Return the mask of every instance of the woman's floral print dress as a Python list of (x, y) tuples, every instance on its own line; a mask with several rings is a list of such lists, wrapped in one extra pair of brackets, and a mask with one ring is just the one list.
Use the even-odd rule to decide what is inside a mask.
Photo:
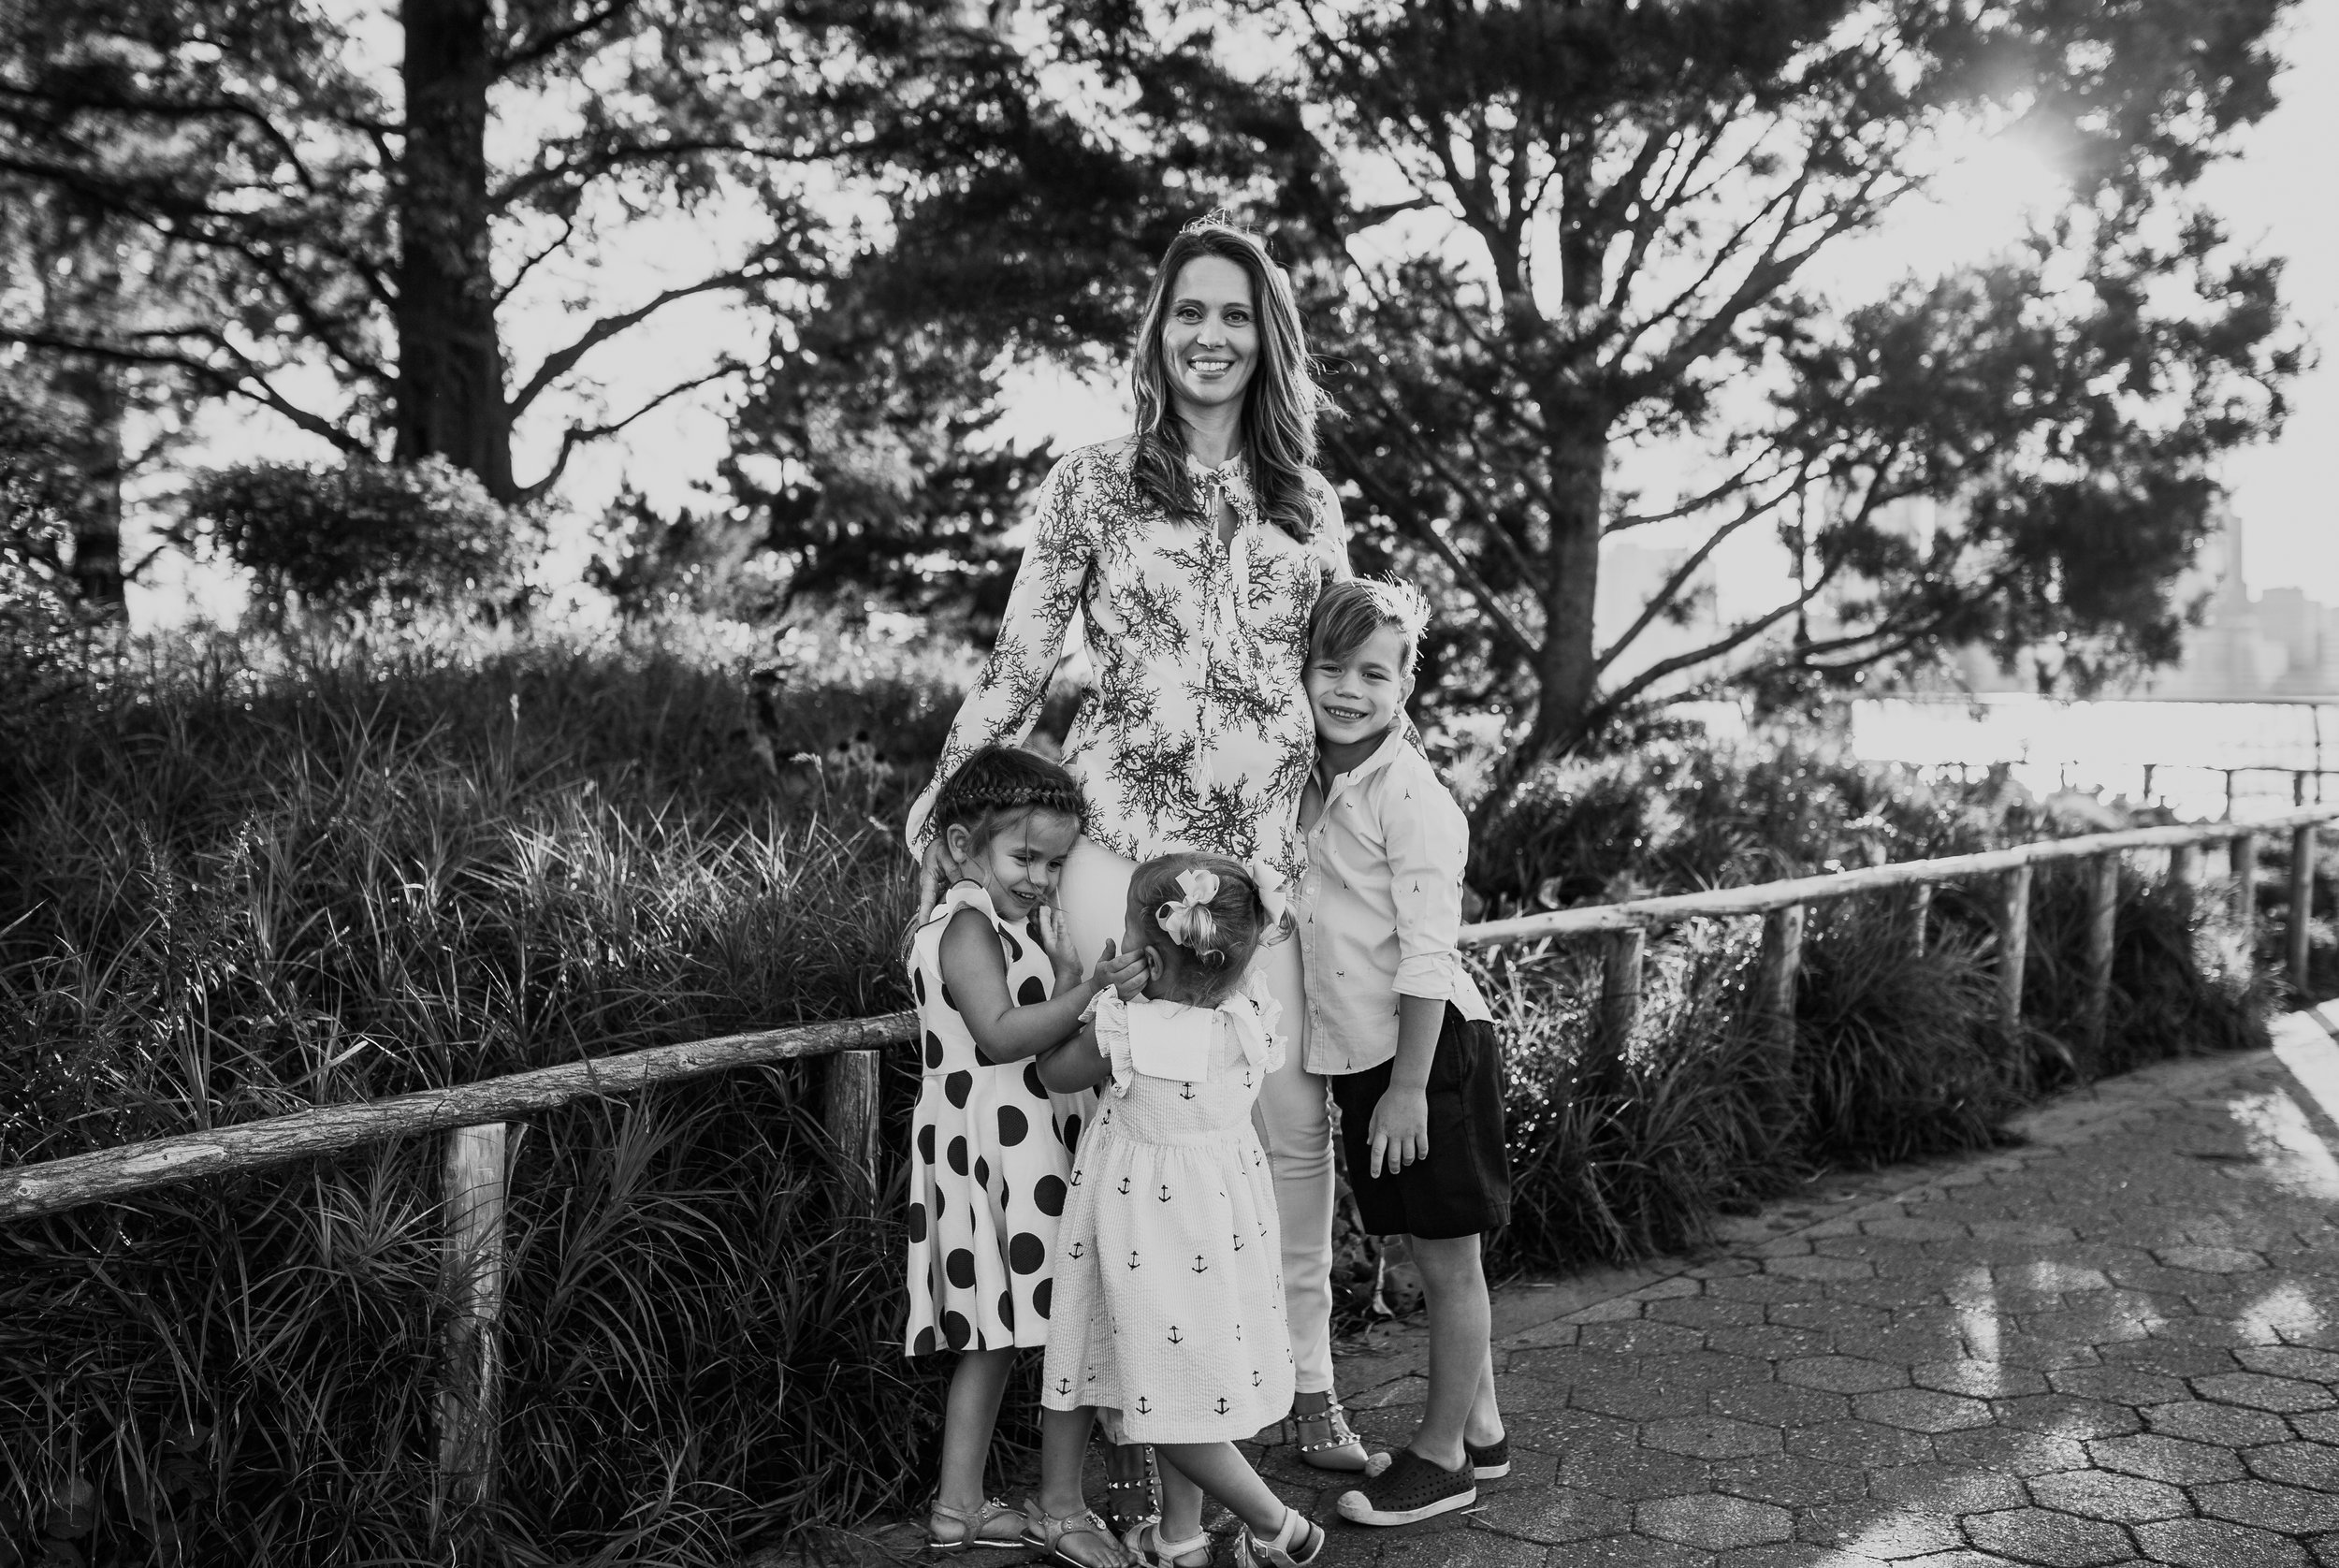
[(1022, 742), (1037, 719), (1074, 612), (1082, 612), (1097, 682), (1068, 733), (1063, 761), (1086, 793), (1089, 836), (1133, 862), (1181, 849), (1263, 856), (1292, 878), (1299, 872), (1296, 807), (1315, 752), (1315, 728), (1301, 681), (1310, 616), (1324, 586), (1350, 573), (1337, 499), (1321, 475), (1310, 474), (1318, 523), (1305, 543), (1263, 519), (1239, 459), (1215, 470), (1194, 469), (1206, 517), (1216, 519), (1221, 493), (1239, 519), (1231, 539), (1222, 544), (1214, 523), (1173, 515), (1145, 497), (1129, 475), (1129, 441), (1078, 449), (1053, 468), (1038, 496), (1036, 534), (1021, 563), (994, 653), (959, 712), (931, 783), (908, 815), (912, 846), (923, 849), (935, 792), (974, 749), (987, 744)]

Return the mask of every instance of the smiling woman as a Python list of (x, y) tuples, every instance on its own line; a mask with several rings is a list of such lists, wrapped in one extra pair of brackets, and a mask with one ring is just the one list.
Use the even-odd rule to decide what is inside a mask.
[[(928, 820), (934, 796), (980, 748), (1029, 734), (1077, 610), (1097, 681), (1071, 725), (1063, 760), (1086, 794), (1086, 825), (1065, 864), (1058, 898), (1082, 966), (1121, 931), (1129, 878), (1137, 862), (1181, 850), (1221, 854), (1287, 878), (1297, 871), (1296, 811), (1316, 743), (1301, 675), (1310, 615), (1325, 586), (1350, 573), (1337, 498), (1313, 465), (1322, 397), (1314, 382), (1291, 285), (1253, 234), (1210, 219), (1184, 229), (1164, 254), (1143, 315), (1131, 370), (1137, 426), (1131, 437), (1070, 453), (1040, 486), (1033, 541), (1019, 570), (995, 649), (955, 719), (935, 782), (910, 813), (910, 839), (935, 874), (967, 872)], [(1332, 1165), (1326, 1083), (1302, 1067), (1306, 1011), (1296, 943), (1272, 939), (1254, 961), (1250, 976), (1280, 1002), (1289, 1048), (1263, 1088), (1257, 1110), (1275, 1188), (1304, 1459), (1324, 1468), (1357, 1470), (1369, 1461), (1333, 1402), (1329, 1337)]]

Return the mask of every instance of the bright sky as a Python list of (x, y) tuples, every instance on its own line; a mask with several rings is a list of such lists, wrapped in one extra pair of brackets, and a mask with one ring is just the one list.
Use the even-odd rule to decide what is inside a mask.
[[(2303, 0), (2290, 21), (2279, 109), (2252, 133), (2240, 158), (2211, 172), (2205, 192), (2239, 240), (2289, 260), (2286, 291), (2300, 323), (2319, 341), (2339, 346), (2339, 205), (2329, 199), (2331, 149), (2339, 146), (2339, 94), (2308, 85), (2339, 80), (2339, 3)], [(2278, 443), (2233, 455), (2224, 473), (2245, 531), (2250, 587), (2296, 586), (2327, 604), (2339, 605), (2339, 526), (2325, 464), (2339, 448), (2339, 361), (2298, 380), (2288, 426)], [(506, 319), (510, 361), (520, 374), (572, 337), (596, 313), (627, 306), (702, 272), (711, 257), (737, 252), (744, 227), (718, 211), (642, 225), (537, 290)], [(583, 367), (597, 381), (543, 407), (521, 430), (516, 460), (524, 479), (540, 471), (567, 418), (623, 412), (657, 390), (756, 341), (763, 329), (741, 309), (705, 298), (685, 302), (598, 351)], [(1937, 201), (1912, 209), (1845, 268), (1878, 278), (1991, 250), (2014, 236), (2026, 206), (2053, 197), (2053, 174), (2017, 146), (1983, 141), (1939, 184)], [(627, 482), (664, 507), (704, 504), (724, 445), (724, 399), (719, 394), (677, 402), (642, 420), (618, 440), (584, 450), (572, 464), (561, 493), (576, 513), (591, 516)], [(1122, 382), (1084, 385), (1044, 370), (1017, 377), (1004, 434), (1023, 443), (1052, 435), (1068, 445), (1125, 431), (1129, 411)], [(204, 420), (209, 461), (260, 455), (323, 456), (316, 444), (237, 411), (217, 409)], [(132, 601), (140, 618), (176, 620), (192, 603), (220, 614), (234, 599), (215, 572), (173, 570)], [(1777, 564), (1749, 559), (1722, 573), (1766, 599)], [(587, 553), (581, 533), (572, 532), (552, 574), (572, 577)], [(1759, 607), (1751, 602), (1721, 605), (1725, 614)]]

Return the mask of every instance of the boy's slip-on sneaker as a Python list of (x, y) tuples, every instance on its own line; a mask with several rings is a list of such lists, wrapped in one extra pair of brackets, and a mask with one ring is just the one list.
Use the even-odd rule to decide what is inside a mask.
[(1386, 1471), (1340, 1496), (1335, 1506), (1341, 1517), (1354, 1523), (1373, 1526), (1403, 1525), (1472, 1505), (1477, 1501), (1473, 1467), (1466, 1461), (1461, 1468), (1449, 1472), (1407, 1449), (1398, 1452)]

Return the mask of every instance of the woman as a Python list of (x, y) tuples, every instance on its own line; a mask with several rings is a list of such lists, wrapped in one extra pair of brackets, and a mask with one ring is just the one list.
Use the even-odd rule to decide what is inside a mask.
[[(1097, 685), (1077, 714), (1062, 760), (1083, 785), (1090, 819), (1064, 870), (1058, 896), (1084, 965), (1122, 927), (1126, 890), (1137, 861), (1178, 849), (1260, 859), (1289, 878), (1300, 869), (1295, 811), (1316, 745), (1301, 679), (1310, 612), (1323, 586), (1350, 573), (1337, 496), (1312, 466), (1323, 398), (1314, 381), (1290, 284), (1256, 236), (1213, 217), (1188, 225), (1164, 254), (1144, 312), (1132, 372), (1138, 414), (1133, 437), (1072, 452), (1053, 469), (1038, 496), (1036, 533), (1018, 572), (995, 648), (957, 716), (932, 783), (909, 812), (910, 841), (937, 882), (947, 870), (928, 846), (927, 818), (938, 786), (981, 745), (1026, 737), (1039, 713), (1074, 611), (1082, 611)], [(1333, 1182), (1326, 1082), (1301, 1067), (1305, 1006), (1296, 941), (1264, 947), (1255, 964), (1281, 1006), (1291, 1050), (1259, 1099), (1259, 1127), (1275, 1183), (1303, 1459), (1321, 1469), (1360, 1471), (1369, 1462), (1332, 1394), (1329, 1276)]]

